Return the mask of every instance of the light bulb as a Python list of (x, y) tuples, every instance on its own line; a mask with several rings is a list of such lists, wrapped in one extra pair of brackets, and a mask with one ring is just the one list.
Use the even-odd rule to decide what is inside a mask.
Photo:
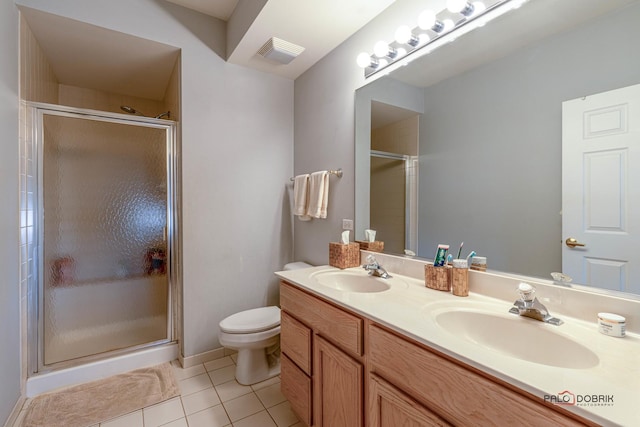
[(443, 27), (443, 31), (446, 32), (451, 31), (455, 26), (455, 24), (453, 20), (450, 19), (446, 19), (442, 21)]
[(384, 41), (379, 41), (375, 44), (374, 49), (374, 53), (378, 58), (382, 58), (386, 57), (389, 53), (389, 45)]
[(470, 4), (467, 0), (447, 0), (447, 3), (446, 3), (448, 11), (452, 13), (459, 13), (466, 17), (468, 17), (472, 15), (474, 11), (474, 5)]
[(419, 38), (419, 44), (424, 44), (430, 41), (431, 39), (429, 35), (425, 33), (421, 33), (418, 38)]
[(364, 52), (361, 52), (357, 57), (356, 61), (358, 65), (362, 68), (366, 68), (371, 66), (372, 64), (371, 57), (368, 53)]
[(473, 7), (473, 15), (477, 15), (485, 11), (486, 9), (486, 5), (481, 1), (476, 1), (472, 3)]
[(446, 5), (447, 8), (450, 12), (455, 13), (459, 13), (464, 10), (467, 4), (467, 0), (447, 0)]
[(425, 10), (419, 15), (418, 20), (418, 24), (421, 29), (425, 30), (432, 29), (436, 22), (436, 14), (431, 10)]
[(395, 33), (395, 39), (398, 43), (403, 44), (405, 44), (410, 41), (413, 35), (409, 26), (405, 25), (403, 25), (398, 28)]

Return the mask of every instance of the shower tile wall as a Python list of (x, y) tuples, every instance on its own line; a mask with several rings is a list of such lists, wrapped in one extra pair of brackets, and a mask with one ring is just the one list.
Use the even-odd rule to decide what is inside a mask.
[(150, 116), (154, 116), (166, 110), (164, 108), (163, 102), (150, 100), (148, 99), (111, 93), (68, 85), (61, 84), (59, 87), (59, 95), (58, 104), (67, 106), (126, 114), (119, 107), (123, 105), (128, 105)]
[(25, 17), (21, 17), (20, 26), (20, 99), (28, 101), (51, 103), (57, 103), (58, 99), (58, 80), (54, 73), (52, 68), (24, 18)]
[(29, 281), (36, 280), (35, 275), (34, 255), (36, 240), (36, 232), (34, 224), (35, 206), (35, 187), (37, 183), (35, 173), (35, 142), (31, 137), (31, 117), (27, 116), (25, 105), (20, 106), (20, 166), (19, 170), (20, 230), (20, 273), (21, 325), (23, 370), (27, 365), (26, 361), (27, 353), (26, 349), (27, 341), (27, 305), (30, 297), (29, 290)]
[(404, 154), (414, 156), (418, 155), (418, 150), (419, 116), (415, 116), (377, 128), (372, 130), (371, 137), (371, 149), (376, 150), (393, 153)]
[[(20, 152), (19, 180), (20, 220), (20, 280), (21, 302), (21, 324), (23, 369), (27, 370), (27, 308), (28, 300), (33, 296), (29, 294), (29, 282), (35, 279), (34, 253), (36, 240), (36, 232), (34, 223), (36, 210), (35, 190), (37, 183), (35, 158), (36, 150), (35, 142), (31, 129), (31, 120), (24, 105), (20, 106), (19, 148)], [(51, 67), (38, 43), (23, 17), (21, 17), (20, 26), (20, 99), (35, 102), (56, 103), (58, 98), (58, 81)], [(22, 379), (26, 378), (26, 372), (23, 372)]]

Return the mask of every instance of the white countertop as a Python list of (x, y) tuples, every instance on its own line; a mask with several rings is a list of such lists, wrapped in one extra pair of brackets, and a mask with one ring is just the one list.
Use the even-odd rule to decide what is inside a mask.
[[(299, 270), (276, 272), (278, 277), (390, 328), (402, 334), (514, 385), (544, 399), (545, 395), (557, 395), (565, 391), (569, 391), (584, 401), (580, 404), (564, 406), (568, 410), (603, 425), (640, 426), (640, 335), (629, 333), (623, 338), (615, 338), (598, 333), (596, 321), (589, 322), (551, 311), (552, 315), (563, 319), (564, 325), (555, 326), (507, 313), (512, 304), (473, 292), (467, 297), (456, 297), (449, 293), (426, 288), (422, 280), (390, 272), (393, 276), (391, 289), (383, 292), (369, 293), (343, 292), (320, 284), (314, 276), (324, 271), (341, 271), (333, 267), (322, 266)], [(523, 330), (533, 327), (545, 328), (585, 346), (598, 356), (599, 362), (593, 367), (578, 369), (551, 366), (523, 360), (472, 342), (440, 327), (435, 319), (436, 314), (453, 309), (458, 310), (475, 309), (481, 306), (483, 312), (506, 317), (505, 321), (523, 321)], [(601, 404), (584, 403), (588, 399), (600, 395), (613, 397), (613, 403)], [(365, 272), (360, 266), (342, 271), (366, 276)], [(563, 348), (548, 348), (548, 352), (562, 352)]]

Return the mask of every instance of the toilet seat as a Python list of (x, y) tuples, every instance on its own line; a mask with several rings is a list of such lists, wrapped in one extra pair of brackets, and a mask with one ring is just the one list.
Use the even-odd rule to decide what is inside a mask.
[(222, 320), (219, 325), (222, 332), (233, 334), (247, 334), (265, 331), (272, 329), (280, 325), (280, 308), (275, 306), (269, 306), (243, 311), (232, 315)]

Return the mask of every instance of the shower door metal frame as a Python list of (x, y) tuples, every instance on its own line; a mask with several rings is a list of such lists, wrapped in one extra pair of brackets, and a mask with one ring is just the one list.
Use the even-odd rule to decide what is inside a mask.
[[(181, 280), (180, 240), (179, 236), (180, 214), (180, 146), (177, 135), (177, 125), (174, 121), (136, 116), (43, 103), (25, 102), (26, 113), (31, 124), (31, 137), (36, 146), (34, 155), (37, 165), (34, 172), (37, 182), (35, 194), (33, 195), (35, 231), (37, 242), (32, 254), (34, 262), (26, 266), (34, 271), (26, 271), (28, 279), (27, 314), (27, 375), (41, 374), (52, 370), (66, 368), (131, 352), (142, 349), (175, 342), (178, 337), (178, 300)], [(159, 129), (164, 129), (166, 134), (167, 206), (166, 232), (167, 246), (167, 338), (156, 341), (125, 348), (77, 358), (48, 365), (44, 365), (44, 326), (43, 307), (44, 281), (42, 273), (44, 269), (44, 235), (43, 224), (44, 220), (43, 201), (44, 186), (43, 173), (43, 152), (44, 144), (43, 121), (45, 115), (50, 115)]]

